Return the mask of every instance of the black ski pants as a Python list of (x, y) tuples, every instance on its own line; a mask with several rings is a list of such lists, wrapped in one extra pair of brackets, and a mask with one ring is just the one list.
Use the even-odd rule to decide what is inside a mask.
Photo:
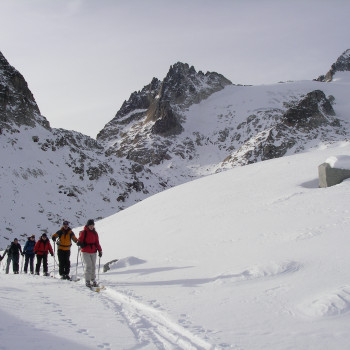
[(43, 270), (45, 274), (48, 272), (47, 254), (41, 255), (38, 254), (37, 256), (37, 260), (35, 272), (37, 274), (39, 274), (41, 265), (42, 261), (43, 263)]
[(60, 276), (69, 275), (70, 271), (70, 250), (66, 250), (58, 249), (57, 253), (59, 262), (59, 272)]
[(17, 274), (18, 272), (19, 274), (19, 254), (17, 255), (8, 255), (6, 270), (6, 274), (10, 273), (9, 272), (9, 267), (12, 260), (13, 269), (13, 273)]
[(28, 269), (28, 264), (30, 267), (30, 271), (33, 275), (34, 271), (34, 253), (31, 254), (27, 253), (25, 255), (24, 272), (27, 273)]

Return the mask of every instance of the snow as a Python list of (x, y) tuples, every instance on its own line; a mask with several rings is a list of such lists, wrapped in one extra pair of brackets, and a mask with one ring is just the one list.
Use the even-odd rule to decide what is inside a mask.
[[(350, 300), (349, 235), (350, 211), (348, 205), (350, 194), (350, 180), (329, 188), (318, 188), (317, 167), (331, 157), (341, 161), (350, 157), (350, 143), (343, 142), (303, 153), (238, 168), (190, 182), (155, 195), (127, 209), (96, 223), (103, 251), (101, 262), (100, 280), (107, 288), (99, 294), (84, 287), (84, 281), (72, 282), (41, 276), (4, 274), (4, 259), (0, 271), (0, 349), (63, 349), (222, 349), (309, 349), (349, 349)], [(74, 245), (71, 258), (73, 273), (83, 278), (81, 262)], [(118, 259), (106, 273), (102, 273), (102, 264)], [(51, 271), (53, 267), (53, 259), (49, 257)]]
[(343, 169), (350, 170), (350, 156), (344, 155), (340, 155), (338, 156), (333, 156), (328, 158), (325, 162), (326, 163), (327, 163), (333, 168)]

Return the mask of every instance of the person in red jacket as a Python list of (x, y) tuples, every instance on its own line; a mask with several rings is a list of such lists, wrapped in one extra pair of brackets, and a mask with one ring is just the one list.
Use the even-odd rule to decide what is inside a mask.
[(78, 246), (80, 246), (84, 263), (84, 269), (85, 267), (84, 275), (87, 288), (88, 287), (97, 286), (96, 277), (96, 266), (97, 250), (100, 258), (102, 255), (102, 249), (99, 242), (99, 238), (98, 234), (95, 229), (95, 224), (93, 219), (89, 219), (86, 225), (79, 235)]
[(36, 275), (39, 275), (40, 271), (41, 263), (43, 260), (43, 266), (44, 276), (48, 276), (48, 265), (47, 260), (48, 252), (50, 252), (51, 256), (53, 256), (53, 252), (52, 247), (48, 239), (47, 240), (47, 236), (44, 232), (41, 237), (36, 243), (34, 248), (34, 252), (37, 256), (37, 260), (35, 272)]

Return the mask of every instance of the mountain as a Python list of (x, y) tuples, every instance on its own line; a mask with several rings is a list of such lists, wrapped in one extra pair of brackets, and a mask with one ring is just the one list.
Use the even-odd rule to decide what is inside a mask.
[(21, 74), (7, 62), (3, 55), (0, 55), (0, 108), (1, 121), (0, 146), (1, 168), (0, 196), (2, 203), (0, 220), (3, 228), (1, 232), (0, 247), (4, 248), (10, 240), (17, 236), (22, 243), (28, 234), (55, 233), (65, 219), (69, 220), (74, 227), (85, 222), (87, 218), (101, 219), (164, 189), (166, 186), (160, 178), (149, 169), (129, 160), (106, 156), (104, 147), (97, 141), (78, 132), (51, 128), (48, 121), (42, 115), (26, 82)]
[(337, 72), (346, 72), (350, 71), (350, 49), (348, 49), (340, 56), (334, 64), (332, 64), (331, 68), (325, 75), (321, 75), (317, 80), (319, 81), (323, 81), (328, 82), (332, 81), (334, 76)]
[[(99, 280), (107, 288), (98, 295), (84, 286), (82, 265), (75, 244), (72, 249), (72, 272), (82, 279), (78, 283), (40, 276), (6, 274), (0, 270), (0, 324), (2, 348), (36, 350), (44, 347), (52, 350), (69, 349), (129, 349), (226, 350), (230, 349), (253, 350), (330, 350), (348, 350), (350, 341), (349, 325), (350, 317), (349, 222), (350, 179), (328, 189), (318, 188), (317, 166), (336, 153), (350, 156), (350, 145), (344, 142), (328, 147), (236, 168), (181, 185), (153, 196), (125, 210), (100, 221), (96, 225), (103, 250), (101, 265), (118, 258), (105, 274), (101, 267)], [(53, 272), (53, 259), (49, 256), (49, 270)]]
[(96, 140), (75, 131), (51, 128), (49, 123), (40, 111), (22, 75), (0, 55), (0, 113), (1, 117), (0, 152), (2, 162), (0, 172), (1, 179), (0, 188), (2, 206), (0, 248), (6, 245), (16, 235), (23, 244), (25, 235), (43, 232), (54, 233), (64, 219), (71, 221), (73, 227), (81, 225), (89, 218), (100, 219), (124, 209), (156, 193), (189, 181), (239, 166), (293, 154), (347, 140), (349, 133), (348, 115), (350, 108), (348, 100), (349, 90), (349, 71), (336, 71), (332, 82), (312, 81), (301, 81), (258, 86), (246, 86), (236, 85), (218, 73), (196, 71), (193, 66), (179, 62), (170, 67), (169, 72), (163, 80), (155, 78), (142, 89), (131, 94), (114, 117), (98, 134)]
[(134, 92), (117, 113), (114, 119), (103, 128), (96, 137), (103, 144), (109, 154), (117, 157), (130, 159), (142, 165), (148, 165), (158, 174), (162, 175), (171, 186), (205, 175), (240, 165), (244, 165), (299, 152), (314, 146), (318, 142), (333, 142), (347, 136), (349, 130), (342, 120), (342, 114), (337, 112), (339, 99), (343, 99), (341, 90), (348, 91), (348, 86), (344, 86), (339, 90), (335, 83), (331, 86), (315, 81), (293, 82), (263, 86), (244, 86), (234, 85), (220, 74), (196, 72), (194, 68), (182, 63), (178, 63), (171, 67), (163, 81), (154, 78), (151, 83), (138, 92)]

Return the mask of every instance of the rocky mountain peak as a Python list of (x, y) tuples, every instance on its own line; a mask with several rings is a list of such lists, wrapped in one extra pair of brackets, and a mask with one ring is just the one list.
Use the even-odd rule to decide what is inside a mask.
[(160, 93), (160, 100), (166, 100), (173, 104), (182, 104), (184, 108), (185, 108), (194, 103), (198, 103), (213, 93), (222, 89), (227, 85), (233, 84), (230, 81), (220, 74), (213, 72), (207, 72), (205, 75), (201, 70), (197, 73), (194, 67), (190, 66), (186, 63), (177, 62), (177, 63), (170, 67), (168, 74), (163, 81)]
[(350, 49), (347, 49), (337, 60), (333, 65), (332, 63), (331, 69), (325, 74), (327, 75), (322, 75), (318, 78), (316, 79), (319, 81), (323, 81), (327, 82), (332, 81), (333, 77), (336, 72), (346, 71), (350, 71)]
[(213, 93), (221, 90), (227, 85), (233, 84), (230, 81), (220, 74), (213, 72), (207, 72), (205, 75), (202, 71), (197, 72), (193, 66), (190, 66), (186, 63), (178, 62), (171, 66), (165, 78), (161, 81), (155, 78), (140, 91), (132, 93), (128, 101), (125, 101), (113, 120), (106, 125), (102, 131), (97, 135), (97, 139), (105, 143), (110, 143), (117, 139), (125, 125), (138, 124), (139, 127), (147, 125), (151, 125), (150, 134), (166, 137), (180, 134), (183, 130), (181, 124), (182, 112), (191, 105), (199, 102), (208, 97)]
[(13, 129), (12, 121), (18, 126), (25, 125), (33, 127), (38, 123), (47, 129), (50, 129), (49, 122), (42, 116), (33, 96), (24, 78), (15, 68), (11, 66), (0, 51), (0, 110), (1, 118), (0, 125), (1, 129), (5, 128), (9, 129)]

